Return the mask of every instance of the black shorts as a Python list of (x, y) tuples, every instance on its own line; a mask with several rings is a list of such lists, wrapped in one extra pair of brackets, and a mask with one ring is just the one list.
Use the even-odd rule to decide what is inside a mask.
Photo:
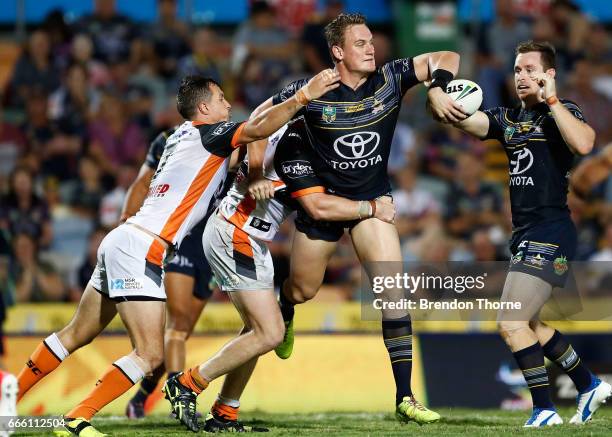
[(307, 235), (310, 239), (327, 241), (332, 242), (336, 242), (341, 238), (346, 228), (350, 231), (361, 220), (339, 221), (318, 221), (309, 216), (303, 209), (299, 208), (297, 212), (297, 216), (295, 222), (296, 229), (301, 232)]
[(516, 271), (526, 273), (541, 278), (553, 286), (563, 288), (567, 280), (570, 263), (574, 258), (577, 244), (577, 234), (575, 226), (570, 217), (535, 225), (514, 233), (510, 241), (510, 247), (512, 255), (509, 271)]
[[(346, 228), (351, 232), (354, 226), (360, 222), (360, 219), (357, 219), (345, 221), (318, 221), (309, 216), (302, 208), (298, 208), (295, 224), (297, 230), (307, 235), (310, 239), (321, 240), (332, 242), (336, 242), (341, 238)], [(379, 197), (390, 197), (393, 201), (391, 194), (389, 193)]]
[(212, 294), (212, 281), (213, 277), (211, 269), (203, 253), (202, 240), (202, 229), (199, 227), (193, 229), (183, 240), (176, 253), (165, 266), (165, 272), (174, 272), (184, 274), (193, 277), (195, 280), (193, 295), (197, 298), (202, 300), (210, 298)]

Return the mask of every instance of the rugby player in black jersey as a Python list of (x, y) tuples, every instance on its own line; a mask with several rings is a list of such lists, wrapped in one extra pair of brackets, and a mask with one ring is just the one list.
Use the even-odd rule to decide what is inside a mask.
[(498, 322), (501, 335), (512, 351), (530, 389), (534, 407), (532, 416), (525, 422), (525, 427), (538, 427), (563, 423), (550, 398), (548, 375), (544, 363), (544, 356), (556, 363), (574, 382), (579, 393), (577, 398), (578, 408), (570, 423), (582, 424), (590, 420), (593, 414), (611, 394), (612, 387), (592, 374), (562, 334), (540, 321), (538, 313), (550, 296), (553, 287), (564, 287), (568, 276), (569, 262), (573, 259), (576, 248), (576, 232), (567, 204), (568, 179), (574, 156), (588, 154), (593, 148), (595, 132), (585, 121), (579, 106), (568, 100), (561, 100), (557, 97), (555, 83), (555, 50), (549, 43), (522, 42), (517, 48), (514, 70), (515, 89), (522, 105), (516, 108), (499, 107), (477, 112), (455, 126), (481, 139), (495, 139), (501, 142), (509, 159), (510, 187), (513, 233), (510, 245), (512, 257), (502, 297), (503, 302), (521, 302), (521, 312), (500, 311)]
[[(325, 28), (327, 42), (341, 80), (339, 87), (310, 102), (299, 114), (304, 117), (313, 151), (311, 165), (330, 193), (354, 200), (374, 200), (389, 195), (391, 188), (387, 171), (387, 166), (391, 143), (403, 95), (409, 88), (426, 81), (431, 81), (427, 96), (434, 116), (441, 121), (454, 123), (466, 118), (461, 108), (445, 93), (446, 85), (459, 70), (459, 54), (447, 51), (421, 54), (415, 57), (395, 60), (376, 68), (372, 35), (362, 14), (341, 14)], [(314, 220), (303, 212), (298, 212), (292, 250), (290, 276), (283, 286), (280, 302), (286, 328), (285, 339), (275, 352), (282, 358), (290, 357), (293, 345), (293, 306), (313, 298), (321, 286), (327, 264), (344, 230), (348, 228), (360, 262), (367, 263), (369, 277), (400, 273), (402, 260), (398, 234), (394, 225), (371, 219), (334, 223)], [(410, 316), (406, 310), (384, 309), (383, 313), (382, 332), (390, 358), (396, 386), (396, 416), (400, 421), (434, 422), (440, 419), (439, 414), (427, 409), (415, 399), (410, 387), (412, 364), (412, 330)], [(257, 108), (254, 114), (290, 98), (308, 79), (303, 79), (292, 83)], [(398, 289), (388, 289), (384, 298), (395, 301), (403, 291)], [(250, 149), (250, 170), (255, 170), (255, 161)]]

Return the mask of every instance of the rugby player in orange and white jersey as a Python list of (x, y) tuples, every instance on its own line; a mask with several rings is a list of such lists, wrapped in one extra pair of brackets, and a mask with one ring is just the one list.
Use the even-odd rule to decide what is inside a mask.
[[(299, 206), (319, 220), (352, 220), (375, 217), (392, 224), (396, 207), (387, 200), (355, 201), (325, 193), (325, 189), (306, 160), (303, 148), (308, 147), (303, 123), (299, 121), (289, 126), (285, 126), (269, 138), (264, 158), (264, 176), (273, 182), (276, 192), (274, 198), (256, 201), (249, 195), (248, 166), (246, 160), (239, 170), (233, 185), (219, 206), (219, 210), (207, 222), (202, 239), (205, 255), (222, 290), (227, 291), (241, 314), (247, 328), (204, 364), (186, 371), (177, 377), (169, 378), (164, 388), (177, 417), (190, 429), (198, 428), (195, 412), (196, 397), (207, 387), (210, 381), (222, 375), (249, 374), (259, 357), (276, 347), (283, 340), (284, 326), (274, 290), (272, 258), (266, 242), (273, 239), (281, 224)], [(211, 432), (226, 429), (226, 422), (213, 411), (206, 419), (204, 430)]]
[(338, 86), (338, 74), (326, 69), (312, 79), (291, 101), (242, 123), (229, 122), (231, 105), (227, 102), (221, 89), (214, 80), (198, 76), (188, 76), (183, 81), (177, 94), (177, 109), (185, 121), (169, 139), (150, 187), (148, 196), (139, 212), (107, 235), (98, 249), (98, 263), (71, 322), (60, 331), (49, 336), (37, 347), (20, 373), (18, 379), (22, 396), (35, 384), (52, 371), (71, 353), (92, 341), (118, 312), (126, 327), (134, 349), (127, 355), (116, 360), (85, 399), (65, 416), (65, 435), (104, 436), (88, 422), (100, 409), (121, 395), (160, 365), (163, 359), (163, 337), (165, 314), (162, 261), (197, 222), (205, 216), (216, 191), (224, 182), (232, 153), (241, 145), (267, 137), (284, 125), (311, 100)]

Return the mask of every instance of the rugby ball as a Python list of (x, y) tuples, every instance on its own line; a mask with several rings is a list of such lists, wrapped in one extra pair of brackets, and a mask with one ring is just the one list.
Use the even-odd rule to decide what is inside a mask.
[(472, 81), (464, 79), (457, 79), (452, 81), (447, 85), (446, 92), (451, 98), (460, 104), (468, 115), (471, 115), (477, 111), (481, 105), (483, 100), (483, 96), (482, 89), (479, 85)]

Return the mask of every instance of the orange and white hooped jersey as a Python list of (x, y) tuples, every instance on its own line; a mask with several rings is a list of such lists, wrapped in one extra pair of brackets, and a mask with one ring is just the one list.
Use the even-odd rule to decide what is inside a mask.
[[(166, 146), (150, 185), (148, 195), (138, 213), (126, 221), (140, 226), (177, 246), (193, 226), (205, 217), (214, 201), (216, 192), (221, 190), (226, 177), (229, 164), (229, 157), (234, 149), (239, 146), (237, 139), (245, 123), (226, 122), (209, 125), (195, 122), (184, 122), (167, 140)], [(147, 260), (161, 266), (164, 251), (163, 246), (155, 239), (147, 255)]]
[[(219, 212), (225, 219), (254, 238), (270, 242), (274, 237), (283, 221), (295, 210), (275, 198), (260, 200), (253, 199), (248, 193), (248, 156), (242, 164), (230, 189), (219, 205)], [(269, 137), (264, 157), (263, 169), (265, 178), (272, 180), (277, 192), (286, 188), (285, 184), (277, 174), (275, 170), (274, 163), (276, 148), (288, 126), (286, 125)]]

